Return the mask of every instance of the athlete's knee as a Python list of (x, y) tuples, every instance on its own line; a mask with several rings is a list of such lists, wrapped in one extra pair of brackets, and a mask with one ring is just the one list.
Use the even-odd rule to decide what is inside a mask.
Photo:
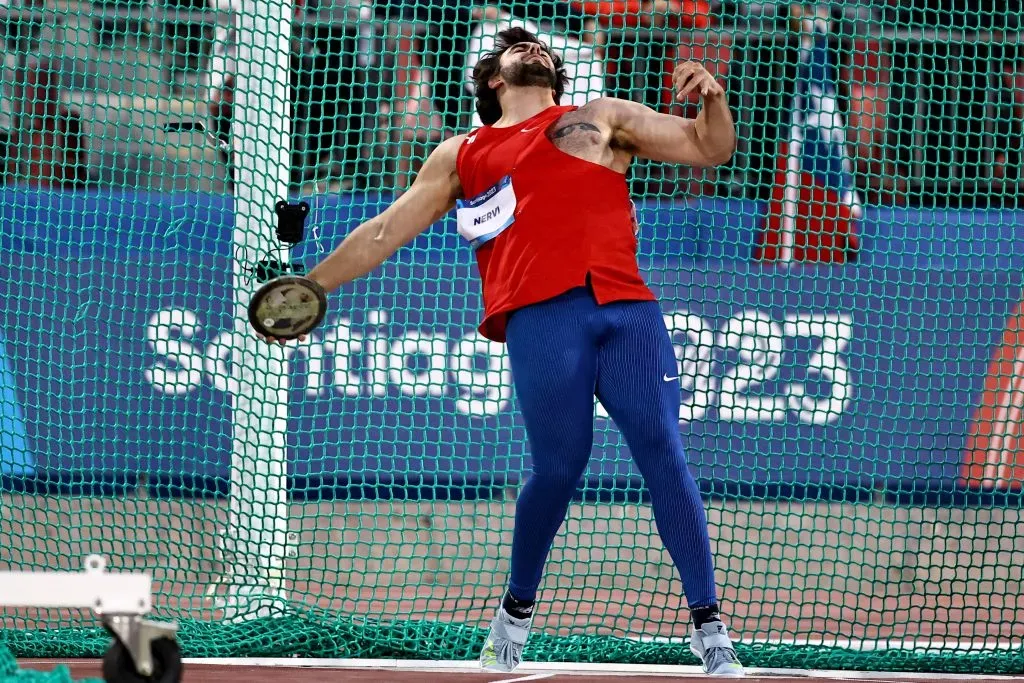
[(675, 424), (668, 425), (660, 423), (650, 424), (646, 429), (633, 430), (634, 432), (627, 437), (630, 449), (636, 451), (638, 455), (646, 455), (660, 460), (665, 459), (676, 459), (685, 462), (685, 453), (681, 437)]
[(589, 458), (589, 450), (585, 453), (581, 452), (571, 453), (550, 453), (535, 455), (531, 473), (531, 477), (536, 485), (540, 485), (549, 490), (574, 491), (577, 487), (584, 474)]
[(543, 429), (537, 429), (538, 419), (530, 422), (534, 428), (528, 430), (532, 460), (532, 476), (542, 479), (551, 485), (574, 486), (582, 475), (589, 460), (593, 442), (593, 434), (591, 425), (583, 424), (573, 427), (568, 424), (554, 422)]
[(689, 472), (685, 450), (678, 432), (666, 429), (653, 428), (641, 435), (628, 440), (633, 459), (645, 480), (673, 485), (689, 476)]
[(576, 489), (583, 476), (585, 469), (585, 464), (581, 467), (570, 466), (560, 467), (546, 467), (540, 468), (534, 467), (531, 473), (531, 477), (537, 484), (542, 484), (549, 489), (572, 491)]

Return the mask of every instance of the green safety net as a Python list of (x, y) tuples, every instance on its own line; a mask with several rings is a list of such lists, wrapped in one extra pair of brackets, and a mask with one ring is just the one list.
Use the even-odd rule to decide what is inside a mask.
[[(479, 127), (469, 75), (500, 29), (524, 25), (562, 55), (570, 82), (561, 103), (581, 106), (599, 95), (630, 99), (670, 116), (698, 117), (700, 97), (672, 101), (671, 68), (696, 59), (726, 87), (739, 141), (730, 161), (708, 170), (637, 160), (626, 175), (639, 217), (639, 265), (665, 311), (681, 375), (680, 434), (705, 501), (724, 616), (747, 667), (997, 673), (1024, 671), (1020, 424), (1023, 265), (1019, 210), (1024, 81), (1020, 12), (954, 12), (918, 3), (601, 2), (526, 0), (477, 5), (458, 0), (255, 2), (19, 0), (4, 6), (0, 231), (0, 565), (8, 570), (79, 571), (87, 554), (103, 554), (111, 569), (152, 575), (155, 619), (177, 621), (184, 656), (475, 659), (508, 576), (516, 493), (529, 472), (530, 453), (505, 348), (477, 334), (481, 306), (473, 255), (448, 215), (368, 276), (332, 295), (329, 315), (309, 341), (273, 351), (253, 339), (243, 309), (264, 272), (311, 266), (404, 191), (440, 140)], [(593, 457), (547, 564), (527, 660), (694, 665), (683, 585), (658, 536), (644, 485), (613, 422), (596, 403)], [(100, 657), (111, 641), (89, 610), (3, 607), (6, 646), (14, 657)], [(282, 199), (309, 205), (302, 241), (288, 252), (274, 207)], [(0, 680), (67, 680), (67, 670), (35, 675), (3, 659)]]

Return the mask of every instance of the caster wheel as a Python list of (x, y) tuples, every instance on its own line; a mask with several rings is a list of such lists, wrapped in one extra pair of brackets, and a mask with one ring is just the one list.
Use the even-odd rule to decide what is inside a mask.
[(119, 641), (115, 640), (104, 656), (102, 668), (105, 683), (177, 683), (181, 680), (182, 668), (181, 653), (176, 641), (167, 637), (155, 639), (152, 643), (151, 650), (153, 661), (153, 674), (145, 677), (136, 670), (134, 661), (126, 647)]

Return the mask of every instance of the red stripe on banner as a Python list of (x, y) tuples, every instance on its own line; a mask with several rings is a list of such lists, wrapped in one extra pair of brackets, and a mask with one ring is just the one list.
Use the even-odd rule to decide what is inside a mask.
[(1024, 414), (1024, 301), (1021, 301), (1007, 321), (1000, 344), (996, 349), (989, 367), (980, 404), (973, 413), (969, 429), (960, 483), (971, 488), (998, 488), (1002, 490), (1020, 490), (1024, 484), (1024, 451), (1018, 446)]
[(754, 258), (758, 260), (773, 261), (781, 259), (782, 235), (784, 224), (784, 206), (789, 156), (789, 143), (781, 143), (776, 158), (776, 165), (772, 196), (769, 202), (768, 209), (754, 251)]
[[(813, 175), (801, 172), (792, 245), (792, 260), (808, 262), (843, 263), (855, 261), (860, 247), (859, 237), (855, 233), (852, 207), (843, 202), (838, 192), (822, 187), (816, 183)], [(787, 146), (783, 145), (780, 151), (773, 193), (754, 253), (754, 259), (774, 261), (781, 258), (784, 223), (784, 205), (786, 186)]]
[(800, 261), (843, 263), (856, 260), (860, 240), (853, 233), (853, 208), (842, 201), (838, 192), (817, 186), (812, 175), (803, 173), (801, 177), (794, 241), (793, 260)]

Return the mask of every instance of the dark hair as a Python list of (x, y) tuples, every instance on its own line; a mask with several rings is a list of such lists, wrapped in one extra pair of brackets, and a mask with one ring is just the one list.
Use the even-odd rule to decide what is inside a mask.
[(476, 108), (482, 122), (486, 125), (494, 124), (501, 117), (502, 111), (498, 101), (497, 92), (488, 85), (489, 80), (499, 73), (501, 56), (511, 47), (519, 43), (528, 42), (539, 44), (552, 60), (555, 70), (554, 102), (558, 104), (569, 81), (562, 59), (530, 32), (520, 27), (515, 27), (497, 33), (495, 47), (476, 63), (473, 72), (473, 79), (475, 88)]

